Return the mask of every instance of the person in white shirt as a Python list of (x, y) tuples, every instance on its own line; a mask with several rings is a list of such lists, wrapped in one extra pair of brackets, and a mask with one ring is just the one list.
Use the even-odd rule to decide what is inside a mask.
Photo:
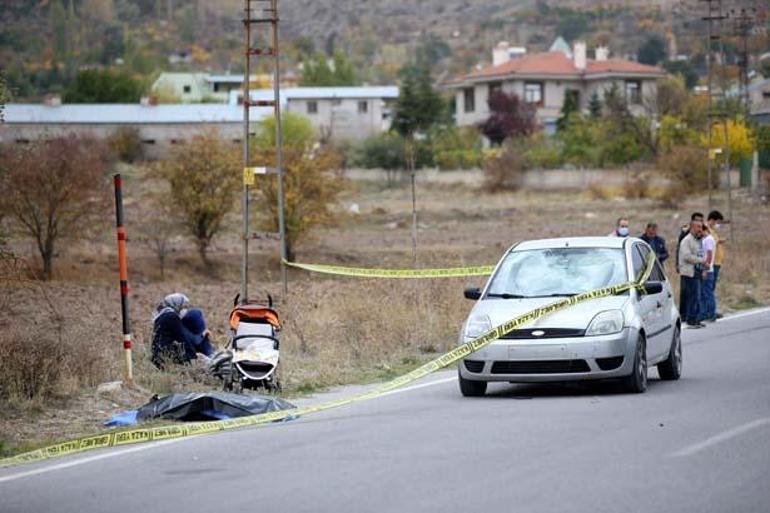
[(716, 318), (716, 306), (714, 290), (715, 286), (715, 281), (714, 264), (716, 253), (716, 241), (709, 229), (707, 224), (704, 224), (702, 244), (704, 253), (704, 261), (702, 271), (702, 281), (700, 300), (700, 307), (699, 312), (701, 321), (714, 321)]

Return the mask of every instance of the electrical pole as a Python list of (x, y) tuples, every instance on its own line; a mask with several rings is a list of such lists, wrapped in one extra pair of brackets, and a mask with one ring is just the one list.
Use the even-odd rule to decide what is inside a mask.
[[(244, 0), (244, 16), (243, 20), (245, 36), (244, 46), (245, 62), (245, 73), (243, 83), (244, 128), (243, 135), (243, 166), (242, 231), (242, 260), (240, 298), (243, 303), (248, 302), (248, 275), (249, 239), (277, 239), (280, 244), (281, 272), (284, 297), (288, 293), (286, 261), (287, 255), (285, 217), (284, 176), (280, 95), (280, 60), (278, 29), (279, 22), (277, 0)], [(252, 232), (249, 226), (250, 188), (254, 186), (258, 175), (275, 174), (278, 181), (278, 232)], [(250, 111), (251, 107), (273, 107), (275, 132), (275, 167), (252, 166), (250, 151)], [(251, 73), (251, 58), (265, 56), (273, 57), (273, 100), (252, 100), (250, 87)], [(252, 25), (269, 25), (268, 47), (253, 46)]]

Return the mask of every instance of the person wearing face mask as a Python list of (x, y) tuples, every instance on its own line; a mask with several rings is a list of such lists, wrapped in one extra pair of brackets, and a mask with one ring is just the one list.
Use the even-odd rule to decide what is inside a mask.
[(724, 256), (724, 247), (726, 240), (719, 235), (719, 231), (724, 220), (724, 218), (720, 211), (714, 210), (708, 214), (707, 221), (711, 234), (714, 239), (716, 244), (715, 257), (713, 263), (713, 292), (715, 308), (712, 321), (722, 317), (722, 314), (717, 313), (716, 305), (717, 301), (716, 292), (716, 285), (718, 281), (721, 268)]
[(688, 234), (681, 241), (678, 253), (680, 280), (680, 301), (679, 310), (688, 328), (701, 328), (706, 326), (700, 322), (700, 299), (701, 293), (700, 289), (703, 281), (702, 274), (702, 267), (705, 261), (701, 239), (702, 235), (702, 221), (695, 220), (690, 223)]
[(629, 225), (629, 221), (627, 217), (620, 217), (617, 221), (615, 230), (607, 235), (610, 237), (626, 237), (630, 234)]

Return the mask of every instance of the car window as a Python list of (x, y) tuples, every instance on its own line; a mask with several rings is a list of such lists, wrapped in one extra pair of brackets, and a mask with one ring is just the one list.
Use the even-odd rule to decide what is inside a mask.
[(650, 277), (650, 281), (657, 281), (662, 282), (666, 280), (665, 275), (658, 260), (656, 258)]
[(643, 271), (645, 266), (644, 256), (641, 251), (642, 245), (637, 243), (633, 247), (631, 252), (632, 260), (632, 268), (634, 279), (638, 279)]
[(492, 278), (487, 291), (487, 296), (504, 295), (512, 295), (526, 297), (539, 297), (577, 294), (590, 290), (627, 282), (626, 258), (622, 249), (602, 248), (548, 248), (550, 249), (516, 251), (510, 252), (504, 259), (497, 272)]

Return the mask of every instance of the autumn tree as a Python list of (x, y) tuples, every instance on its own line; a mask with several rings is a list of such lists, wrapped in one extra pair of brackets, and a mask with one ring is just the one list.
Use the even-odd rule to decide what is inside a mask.
[(7, 150), (4, 157), (5, 163), (0, 178), (0, 183), (3, 194), (0, 198), (0, 209), (15, 222), (15, 227), (23, 234), (33, 239), (42, 260), (42, 277), (46, 280), (51, 279), (53, 259), (59, 243), (63, 240), (70, 241), (86, 234), (94, 221), (103, 216), (109, 190), (105, 176), (106, 159), (103, 145), (95, 140), (72, 136), (47, 140), (40, 140), (24, 146), (16, 146)]
[[(341, 180), (333, 172), (339, 168), (340, 159), (331, 147), (318, 145), (310, 120), (300, 115), (284, 112), (281, 118), (283, 154), (284, 188), (284, 206), (287, 258), (293, 261), (296, 246), (312, 228), (327, 223), (334, 218), (331, 208), (342, 188)], [(266, 213), (263, 224), (266, 230), (278, 232), (278, 183), (276, 175), (256, 177), (255, 188), (261, 196), (263, 209)], [(275, 167), (275, 118), (267, 118), (261, 122), (253, 144), (252, 154), (255, 165)]]
[(535, 132), (535, 110), (533, 106), (522, 101), (519, 96), (514, 93), (507, 94), (501, 91), (495, 91), (489, 96), (488, 103), (490, 114), (488, 118), (479, 125), (480, 131), (495, 145), (500, 145), (509, 137), (528, 136)]
[(160, 177), (166, 180), (169, 186), (170, 200), (188, 235), (193, 238), (202, 262), (207, 269), (212, 268), (207, 254), (214, 238), (222, 229), (225, 216), (232, 211), (241, 180), (241, 164), (238, 152), (232, 144), (222, 138), (214, 131), (194, 137), (182, 145), (167, 158), (158, 163), (155, 172)]

